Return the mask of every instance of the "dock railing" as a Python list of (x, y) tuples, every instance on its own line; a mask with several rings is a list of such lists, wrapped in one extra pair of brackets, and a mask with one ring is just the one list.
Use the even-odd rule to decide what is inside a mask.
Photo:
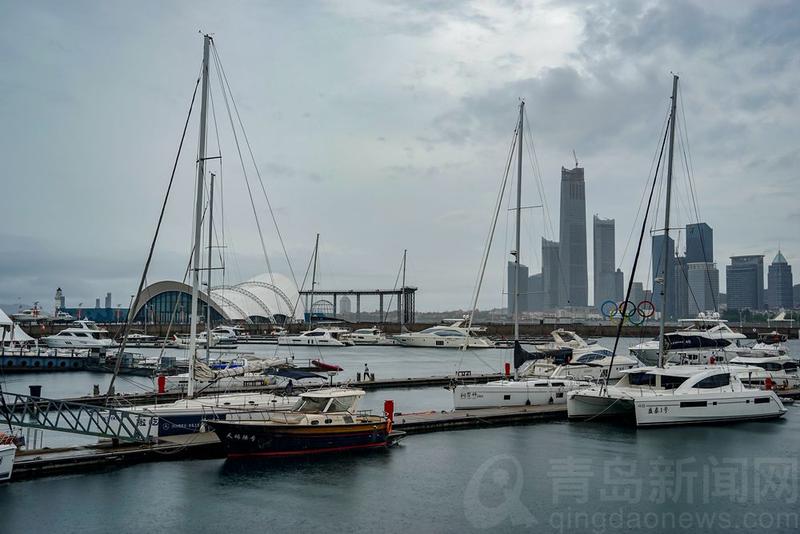
[(34, 428), (93, 436), (129, 442), (149, 443), (155, 440), (158, 421), (156, 417), (108, 407), (103, 407), (5, 392), (0, 395), (0, 417), (13, 426)]

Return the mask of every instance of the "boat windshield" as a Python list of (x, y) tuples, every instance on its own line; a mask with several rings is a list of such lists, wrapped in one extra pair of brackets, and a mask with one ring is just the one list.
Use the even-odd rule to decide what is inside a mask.
[(335, 412), (349, 412), (353, 407), (355, 403), (357, 396), (348, 396), (346, 397), (335, 397), (326, 411), (326, 413)]
[(329, 398), (323, 397), (307, 397), (305, 398), (301, 398), (295, 406), (292, 411), (304, 413), (321, 413), (329, 401)]

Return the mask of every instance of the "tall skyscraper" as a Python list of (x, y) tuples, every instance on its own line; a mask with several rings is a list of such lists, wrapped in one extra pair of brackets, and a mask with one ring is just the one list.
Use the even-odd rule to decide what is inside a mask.
[(532, 312), (535, 311), (544, 311), (543, 273), (537, 273), (528, 277), (528, 289), (527, 310)]
[(792, 272), (791, 267), (785, 258), (779, 250), (768, 269), (768, 279), (767, 304), (770, 309), (792, 309), (793, 305)]
[[(527, 266), (519, 263), (519, 282), (520, 286), (519, 295), (519, 307), (518, 309), (520, 313), (527, 311), (529, 270)], [(516, 263), (509, 261), (507, 270), (508, 280), (508, 299), (507, 303), (509, 316), (514, 313), (514, 307), (516, 280), (517, 280), (515, 271)]]
[(560, 275), (561, 269), (559, 254), (560, 247), (558, 242), (552, 241), (542, 238), (542, 288), (544, 299), (543, 306), (545, 310), (552, 310), (559, 307), (559, 298), (561, 291), (562, 280)]
[(731, 257), (731, 265), (726, 266), (727, 306), (729, 310), (749, 309), (754, 310), (760, 310), (764, 308), (764, 278), (763, 255), (748, 255)]
[(55, 311), (57, 312), (63, 308), (64, 306), (64, 298), (62, 290), (60, 287), (58, 287), (55, 294)]
[(644, 286), (642, 282), (633, 282), (630, 295), (629, 300), (637, 304), (637, 305), (645, 299), (645, 295)]
[(563, 279), (561, 286), (560, 306), (584, 307), (588, 306), (588, 278), (585, 192), (584, 169), (579, 167), (570, 170), (562, 167), (561, 174), (559, 257)]
[[(668, 318), (675, 318), (675, 306), (674, 247), (674, 242), (672, 238), (668, 238), (667, 245), (666, 258), (664, 258), (665, 235), (655, 235), (652, 239), (652, 259), (653, 289), (652, 302), (659, 313), (665, 313)], [(664, 309), (664, 281), (668, 280), (667, 287), (668, 294), (667, 296), (666, 309)]]
[(713, 229), (707, 224), (703, 222), (699, 223), (686, 225), (686, 263), (714, 263), (713, 246)]
[(674, 309), (676, 318), (685, 318), (689, 316), (689, 306), (690, 294), (687, 258), (684, 256), (677, 256), (675, 259), (673, 289), (674, 287), (675, 301)]
[(615, 274), (615, 219), (603, 219), (594, 214), (593, 219), (593, 260), (594, 306), (598, 307), (608, 299), (619, 303), (620, 297), (615, 286), (616, 281)]
[(614, 283), (614, 292), (613, 297), (618, 303), (624, 300), (625, 293), (626, 289), (624, 282), (624, 274), (619, 268), (613, 273)]
[(112, 296), (110, 292), (107, 292), (105, 298), (105, 308), (109, 310), (112, 306)]
[(718, 311), (719, 307), (719, 273), (715, 264), (703, 262), (687, 263), (689, 293), (688, 304), (688, 310), (690, 315), (695, 315), (701, 312), (710, 311)]

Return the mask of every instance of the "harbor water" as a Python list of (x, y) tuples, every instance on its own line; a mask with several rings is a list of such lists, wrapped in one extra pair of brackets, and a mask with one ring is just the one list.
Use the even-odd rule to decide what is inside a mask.
[[(276, 461), (193, 460), (142, 464), (118, 469), (24, 481), (0, 486), (0, 515), (3, 532), (219, 532), (220, 523), (230, 532), (406, 532), (413, 530), (424, 532), (717, 532), (798, 532), (800, 407), (791, 406), (783, 420), (725, 425), (636, 430), (630, 426), (598, 422), (578, 423), (560, 422), (411, 435), (396, 448), (359, 454)], [(376, 347), (356, 347), (324, 352), (325, 360), (345, 367), (344, 379), (362, 370), (365, 362), (377, 377), (429, 376), (468, 368), (474, 373), (500, 370), (510, 350), (491, 350), (467, 352)], [(108, 375), (72, 374), (6, 377), (8, 390), (26, 392), (28, 383), (42, 383), (45, 396), (72, 396), (89, 393), (93, 383), (107, 384)], [(369, 392), (365, 407), (377, 409), (385, 398), (394, 398), (399, 412), (451, 409), (451, 394), (442, 387)], [(118, 391), (149, 385), (145, 378), (122, 381)], [(318, 357), (318, 352), (294, 350), (295, 358)], [(800, 354), (800, 341), (790, 341), (792, 354)], [(639, 340), (624, 340), (625, 347)], [(275, 347), (260, 347), (271, 353)]]

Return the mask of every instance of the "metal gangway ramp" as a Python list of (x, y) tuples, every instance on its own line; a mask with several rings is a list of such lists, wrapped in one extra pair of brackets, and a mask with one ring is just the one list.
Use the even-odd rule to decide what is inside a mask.
[(5, 419), (9, 425), (93, 436), (128, 442), (149, 443), (155, 441), (158, 427), (157, 418), (116, 408), (95, 406), (66, 401), (43, 398), (20, 394), (1, 392), (0, 397), (0, 418)]

